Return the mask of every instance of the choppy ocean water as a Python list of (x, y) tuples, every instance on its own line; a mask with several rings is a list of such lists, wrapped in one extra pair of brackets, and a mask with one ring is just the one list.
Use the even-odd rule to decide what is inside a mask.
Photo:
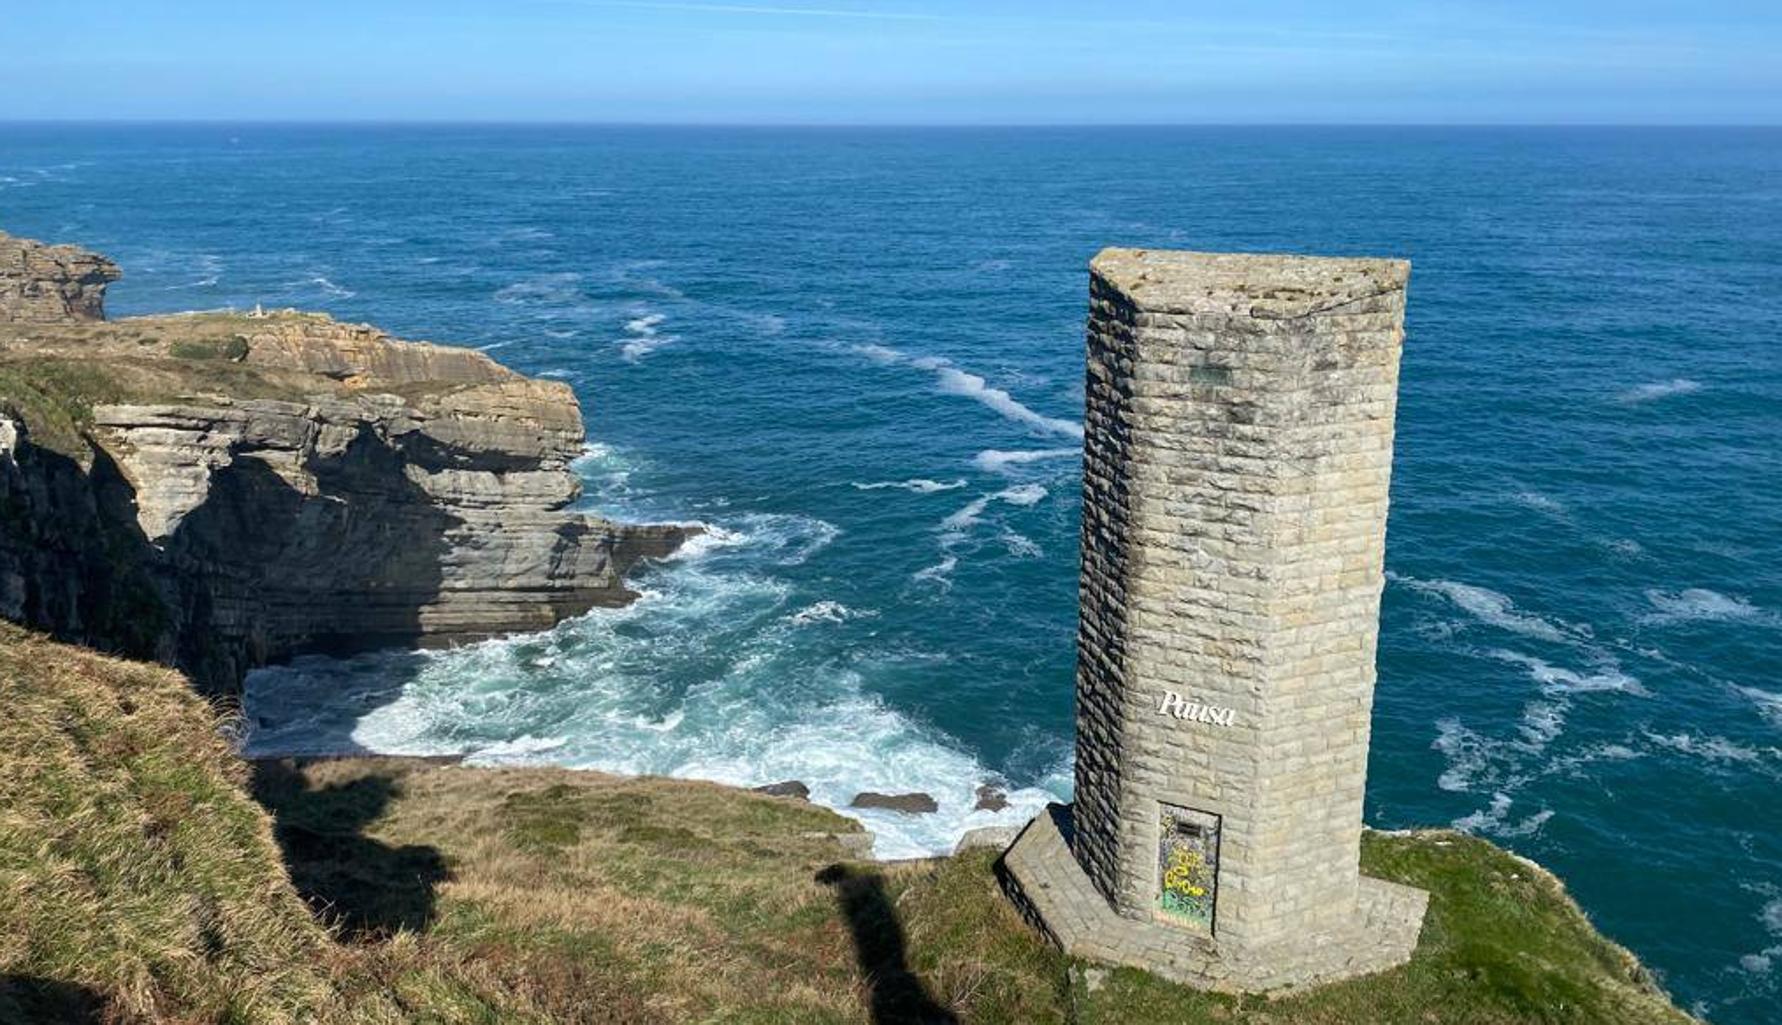
[[(945, 849), (965, 827), (1016, 820), (1068, 790), (1085, 262), (1103, 244), (1409, 256), (1413, 264), (1367, 818), (1378, 827), (1456, 823), (1560, 871), (1598, 923), (1655, 967), (1685, 1004), (1728, 1024), (1782, 1020), (1782, 283), (1782, 131), (1553, 129), (811, 130), (523, 128), (63, 127), (0, 126), (0, 229), (105, 250), (128, 274), (112, 291), (113, 315), (260, 303), (320, 308), (406, 336), (482, 347), (516, 368), (569, 381), (588, 411), (587, 504), (617, 518), (699, 520), (715, 529), (689, 551), (641, 575), (642, 601), (534, 635), (447, 652), (300, 660), (249, 682), (257, 751), (466, 752), (477, 762), (538, 761), (757, 784), (798, 777), (836, 806), (860, 790), (928, 790), (942, 803), (930, 818), (868, 813), (886, 856)], [(1008, 812), (973, 811), (975, 786), (988, 780), (1011, 792)]]

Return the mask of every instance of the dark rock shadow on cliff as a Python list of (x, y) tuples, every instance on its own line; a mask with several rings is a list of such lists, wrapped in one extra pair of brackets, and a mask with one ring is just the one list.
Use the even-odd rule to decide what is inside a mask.
[(344, 667), (325, 658), (302, 656), (288, 661), (275, 684), (259, 689), (250, 709), (250, 745), (245, 753), (251, 758), (317, 758), (380, 754), (360, 743), (356, 736), (362, 719), (375, 710), (398, 701), (428, 663), (428, 655), (414, 650), (392, 649), (357, 655)]
[(253, 763), (252, 789), (255, 798), (275, 816), (275, 835), (295, 887), (320, 917), (338, 926), (345, 938), (358, 941), (383, 939), (400, 930), (422, 930), (432, 921), (435, 913), (435, 888), (449, 876), (442, 854), (435, 847), (419, 845), (394, 846), (363, 834), (366, 827), (380, 816), (397, 793), (399, 782), (392, 774), (374, 774), (323, 787), (313, 787), (296, 760), (266, 760)]
[(869, 991), (869, 1008), (874, 1025), (957, 1025), (957, 1016), (933, 1000), (923, 983), (908, 965), (906, 937), (896, 911), (885, 890), (883, 877), (877, 873), (863, 872), (841, 864), (829, 866), (816, 876), (816, 881), (831, 888), (852, 935), (858, 965)]
[[(423, 640), (422, 612), (441, 595), (449, 532), (462, 524), (406, 475), (403, 456), (365, 427), (338, 454), (310, 460), (313, 488), (299, 489), (260, 459), (242, 453), (214, 474), (205, 501), (183, 519), (167, 546), (169, 557), (192, 568), (187, 576), (205, 582), (186, 594), (185, 621), (197, 624), (241, 624), (241, 634), (222, 646), (214, 642), (215, 629), (184, 630), (180, 664), (211, 669), (198, 675), (241, 679), (253, 668), (311, 654), (345, 657), (378, 649), (372, 672), (328, 675), (342, 692), (304, 697), (311, 709), (325, 703), (332, 714), (303, 724), (300, 749), (270, 747), (273, 753), (342, 755), (367, 752), (351, 735), (359, 719), (398, 699), (425, 661), (412, 650)], [(280, 709), (255, 709), (256, 729), (278, 730)]]
[(15, 452), (16, 466), (0, 467), (0, 578), (9, 581), (0, 601), (7, 616), (66, 640), (127, 656), (169, 662), (188, 674), (201, 692), (215, 696), (232, 694), (249, 669), (304, 653), (347, 654), (382, 648), (413, 648), (425, 638), (421, 615), (441, 594), (450, 533), (464, 525), (405, 473), (406, 457), (366, 426), (338, 453), (310, 460), (301, 489), (248, 448), (211, 472), (202, 502), (183, 516), (170, 536), (150, 541), (137, 522), (137, 497), (131, 483), (104, 449), (92, 448), (90, 466), (24, 437)]
[(0, 1023), (25, 1025), (100, 1025), (115, 1020), (108, 1001), (97, 991), (77, 983), (16, 974), (0, 974)]
[(102, 451), (95, 451), (89, 469), (58, 451), (26, 442), (17, 448), (13, 466), (0, 466), (0, 573), (12, 581), (5, 600), (6, 616), (62, 639), (131, 658), (154, 659), (170, 654), (173, 625), (162, 587), (153, 572), (153, 551), (136, 522), (129, 487), (113, 461)]
[[(252, 665), (306, 652), (345, 654), (385, 647), (414, 647), (424, 636), (420, 615), (441, 593), (448, 532), (463, 525), (406, 474), (404, 457), (364, 426), (342, 452), (313, 459), (304, 467), (313, 479), (313, 492), (299, 489), (264, 461), (242, 452), (213, 475), (204, 503), (185, 516), (166, 546), (170, 557), (190, 564), (219, 586), (199, 589), (198, 600), (208, 604), (191, 610), (191, 622), (252, 623), (257, 627), (247, 640)], [(181, 652), (187, 658), (202, 658), (201, 652)]]

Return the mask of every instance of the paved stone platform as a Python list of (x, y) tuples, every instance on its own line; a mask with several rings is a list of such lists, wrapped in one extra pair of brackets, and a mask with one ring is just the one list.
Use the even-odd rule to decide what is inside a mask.
[(1162, 923), (1124, 917), (1113, 911), (1070, 852), (1071, 807), (1054, 804), (1030, 822), (1004, 856), (1000, 872), (1005, 891), (1026, 919), (1068, 954), (1087, 959), (1141, 968), (1180, 983), (1211, 991), (1278, 994), (1315, 985), (1391, 969), (1408, 961), (1416, 947), (1428, 899), (1426, 891), (1362, 876), (1352, 914), (1341, 916), (1336, 927), (1299, 934), (1288, 941), (1262, 948), (1234, 949), (1213, 937), (1200, 936)]

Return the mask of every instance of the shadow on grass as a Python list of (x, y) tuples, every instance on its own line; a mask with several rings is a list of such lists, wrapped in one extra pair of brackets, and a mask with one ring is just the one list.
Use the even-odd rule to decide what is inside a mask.
[(815, 880), (835, 890), (838, 906), (848, 923), (854, 941), (859, 968), (869, 988), (869, 1002), (873, 1025), (957, 1025), (957, 1016), (933, 1000), (922, 983), (908, 965), (905, 935), (895, 910), (886, 893), (882, 876), (875, 873), (863, 873), (842, 865), (832, 865), (818, 874)]
[(97, 991), (79, 984), (24, 975), (0, 974), (0, 1022), (40, 1025), (99, 1025), (112, 1020), (107, 1000)]
[(253, 771), (253, 795), (275, 817), (275, 834), (295, 888), (319, 915), (337, 925), (345, 937), (354, 940), (380, 940), (400, 930), (419, 931), (434, 919), (436, 885), (449, 877), (440, 851), (430, 846), (410, 845), (394, 847), (362, 834), (365, 827), (378, 818), (398, 791), (396, 781), (387, 775), (371, 775), (333, 786), (312, 789), (296, 760), (256, 761)]

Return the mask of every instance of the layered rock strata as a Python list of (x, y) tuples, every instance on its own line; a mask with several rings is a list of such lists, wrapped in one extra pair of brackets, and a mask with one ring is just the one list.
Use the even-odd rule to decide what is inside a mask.
[[(640, 560), (673, 552), (690, 528), (619, 524), (576, 509), (581, 485), (569, 466), (585, 442), (581, 413), (568, 386), (524, 377), (471, 350), (394, 340), (376, 330), (311, 314), (211, 314), (92, 323), (72, 312), (47, 321), (38, 303), (0, 325), (0, 615), (79, 641), (179, 665), (209, 691), (228, 692), (252, 666), (305, 652), (451, 643), (547, 627), (567, 616), (631, 600), (623, 575)], [(82, 309), (99, 310), (104, 282), (84, 286), (75, 278), (110, 263), (69, 247), (55, 247), (57, 260), (34, 257), (0, 276), (0, 295), (77, 295)]]
[(23, 323), (55, 323), (70, 320), (102, 320), (104, 287), (121, 276), (116, 265), (104, 257), (70, 245), (49, 245), (0, 233), (0, 321)]

